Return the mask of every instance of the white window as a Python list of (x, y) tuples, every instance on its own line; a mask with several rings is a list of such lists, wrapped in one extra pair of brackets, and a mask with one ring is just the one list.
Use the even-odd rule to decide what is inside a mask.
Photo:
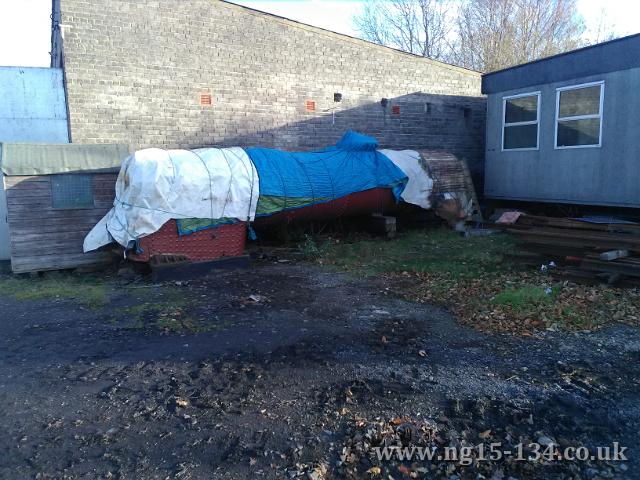
[(556, 95), (556, 116), (555, 149), (595, 147), (600, 147), (602, 134), (602, 119), (604, 88), (604, 81), (559, 88)]
[(503, 97), (503, 117), (502, 150), (538, 150), (539, 130), (540, 91), (527, 93), (508, 97)]

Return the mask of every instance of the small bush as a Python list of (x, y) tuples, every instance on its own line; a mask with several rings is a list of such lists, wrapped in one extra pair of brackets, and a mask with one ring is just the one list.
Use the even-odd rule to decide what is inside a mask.
[(315, 260), (325, 256), (328, 252), (330, 248), (329, 242), (324, 242), (319, 244), (313, 237), (309, 235), (305, 235), (305, 240), (298, 247), (303, 256), (309, 259)]

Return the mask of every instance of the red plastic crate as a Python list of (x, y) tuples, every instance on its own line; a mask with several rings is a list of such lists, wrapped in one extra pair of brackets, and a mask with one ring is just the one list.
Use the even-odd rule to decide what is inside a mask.
[(198, 231), (188, 235), (179, 236), (176, 221), (171, 219), (156, 232), (140, 239), (140, 246), (144, 252), (140, 254), (130, 254), (128, 258), (138, 261), (149, 261), (151, 256), (160, 254), (167, 255), (185, 255), (189, 261), (208, 261), (226, 257), (235, 257), (244, 255), (246, 236), (246, 222), (241, 222)]

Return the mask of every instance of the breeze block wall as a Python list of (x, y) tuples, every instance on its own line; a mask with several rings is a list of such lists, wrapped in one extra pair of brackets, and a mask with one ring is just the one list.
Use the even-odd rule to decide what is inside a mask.
[[(485, 101), (480, 92), (481, 74), (217, 0), (55, 0), (53, 62), (64, 63), (72, 142), (92, 143), (125, 143), (137, 148), (153, 146), (163, 148), (221, 145), (256, 146), (306, 150), (332, 145), (348, 128), (375, 136), (385, 148), (444, 149), (467, 159), (474, 174), (480, 174), (484, 149)], [(342, 101), (334, 102), (334, 93), (342, 94)]]

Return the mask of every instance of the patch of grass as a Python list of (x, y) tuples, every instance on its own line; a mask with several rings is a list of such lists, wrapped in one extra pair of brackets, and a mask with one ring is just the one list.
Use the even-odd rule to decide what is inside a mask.
[(465, 324), (480, 330), (495, 333), (530, 335), (539, 330), (589, 330), (618, 322), (640, 325), (640, 289), (613, 289), (605, 285), (589, 286), (557, 281), (549, 275), (536, 269), (529, 270), (504, 258), (505, 253), (516, 250), (516, 244), (510, 235), (464, 238), (448, 229), (415, 231), (403, 234), (396, 239), (364, 239), (329, 243), (325, 252), (316, 261), (355, 275), (373, 275), (386, 277), (393, 292), (412, 301), (440, 304), (447, 307)]
[(454, 278), (470, 278), (505, 271), (511, 267), (503, 261), (503, 253), (513, 247), (513, 240), (505, 234), (487, 237), (476, 237), (467, 239), (447, 229), (438, 230), (419, 230), (401, 234), (395, 240), (375, 239), (353, 242), (328, 244), (325, 253), (320, 256), (324, 262), (348, 270), (356, 270), (367, 275), (404, 272), (445, 274)]
[(12, 276), (0, 277), (0, 294), (12, 297), (19, 301), (56, 299), (73, 299), (90, 308), (100, 308), (108, 304), (111, 287), (109, 283), (91, 276), (81, 276), (59, 273), (52, 273), (36, 278), (29, 278), (18, 276)]
[(222, 329), (228, 325), (224, 322), (214, 322), (204, 319), (197, 319), (192, 316), (189, 307), (193, 306), (187, 297), (184, 291), (168, 288), (164, 291), (162, 299), (154, 302), (145, 302), (125, 308), (119, 316), (110, 319), (110, 323), (114, 325), (123, 325), (127, 328), (136, 329), (143, 329), (148, 328), (160, 330), (167, 333), (186, 334), (202, 333)]
[(182, 298), (171, 298), (164, 301), (146, 302), (137, 304), (123, 309), (121, 316), (113, 318), (111, 323), (116, 324), (124, 323), (127, 327), (134, 329), (142, 329), (150, 326), (162, 330), (175, 332), (185, 330), (183, 323), (179, 318), (184, 316), (184, 309), (186, 305), (186, 301)]
[(526, 285), (516, 288), (510, 288), (499, 293), (490, 301), (495, 305), (506, 305), (511, 307), (516, 310), (524, 310), (542, 303), (551, 303), (556, 295), (558, 290), (549, 287), (545, 288), (533, 285)]

